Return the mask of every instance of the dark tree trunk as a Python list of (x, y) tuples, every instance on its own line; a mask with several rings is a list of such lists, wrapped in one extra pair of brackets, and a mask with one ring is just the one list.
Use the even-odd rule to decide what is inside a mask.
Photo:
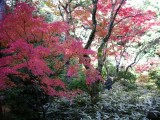
[(0, 100), (0, 115), (1, 115), (3, 111), (2, 108), (2, 102)]
[(3, 118), (3, 106), (4, 96), (1, 95), (0, 98), (0, 117)]

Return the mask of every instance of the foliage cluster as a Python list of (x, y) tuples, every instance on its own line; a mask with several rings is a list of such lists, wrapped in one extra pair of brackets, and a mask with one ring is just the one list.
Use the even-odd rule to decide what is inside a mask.
[(160, 89), (160, 70), (154, 70), (156, 71), (152, 71), (149, 73), (150, 79), (154, 80), (156, 85), (157, 85), (157, 88)]
[[(74, 77), (78, 77), (77, 70), (78, 72), (80, 64), (83, 65), (92, 67), (84, 56), (85, 55), (90, 55), (95, 53), (90, 50), (85, 50), (82, 46), (82, 42), (75, 39), (68, 35), (67, 30), (68, 32), (69, 26), (64, 22), (59, 22), (47, 23), (40, 17), (33, 14), (34, 8), (30, 6), (25, 3), (21, 3), (16, 6), (13, 14), (11, 13), (7, 15), (5, 19), (1, 25), (1, 36), (0, 41), (3, 48), (1, 50), (2, 58), (0, 58), (1, 64), (1, 82), (0, 80), (1, 89), (3, 89), (18, 85), (21, 86), (25, 85), (28, 82), (38, 86), (46, 92), (46, 94), (53, 96), (65, 96), (67, 87), (63, 81), (59, 77), (62, 71), (66, 71), (64, 75), (71, 78)], [(98, 80), (98, 72), (94, 68), (84, 71), (81, 69), (86, 75), (86, 84), (91, 84)], [(57, 87), (61, 87), (61, 91), (56, 91)], [(65, 35), (67, 40), (64, 41), (63, 34)], [(96, 77), (92, 78), (90, 74), (94, 74)], [(73, 64), (69, 61), (76, 60)], [(16, 20), (13, 24), (12, 19)]]
[(126, 87), (126, 90), (132, 90), (137, 88), (136, 81), (137, 78), (136, 75), (128, 71), (127, 72), (125, 71), (119, 71), (117, 76), (118, 76), (119, 81), (120, 79), (120, 83)]
[(136, 89), (137, 85), (136, 86), (136, 81), (137, 77), (136, 74), (129, 71), (123, 71), (125, 70), (117, 71), (116, 72), (116, 67), (112, 64), (111, 63), (106, 66), (107, 68), (108, 69), (103, 68), (102, 71), (103, 76), (107, 76), (108, 73), (110, 77), (114, 77), (112, 78), (117, 80), (113, 80), (116, 82), (119, 81), (122, 85), (126, 87), (127, 90), (131, 90)]

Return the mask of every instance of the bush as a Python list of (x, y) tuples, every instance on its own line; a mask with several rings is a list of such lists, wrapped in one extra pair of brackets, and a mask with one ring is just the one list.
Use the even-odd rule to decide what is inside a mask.
[(141, 75), (137, 78), (137, 82), (140, 84), (145, 84), (151, 81), (150, 80), (150, 79), (148, 75), (144, 75), (140, 74)]
[[(10, 117), (9, 118), (9, 119), (18, 120), (27, 120), (36, 119), (40, 118), (38, 116), (38, 112), (40, 112), (39, 107), (38, 108), (39, 101), (38, 103), (36, 99), (35, 92), (33, 91), (31, 91), (31, 87), (27, 87), (23, 88), (25, 87), (20, 88), (16, 87), (17, 88), (12, 88), (5, 91), (5, 105), (9, 106), (10, 112), (8, 113)], [(41, 101), (41, 99), (38, 100)]]
[(126, 88), (124, 88), (126, 91), (133, 90), (137, 89), (137, 85), (135, 83), (131, 83), (129, 82), (125, 79), (121, 79), (120, 83)]
[(132, 73), (131, 72), (119, 71), (117, 77), (118, 75), (118, 79), (122, 80), (120, 81), (123, 86), (125, 86), (125, 89), (128, 90), (133, 90), (137, 88), (137, 85), (135, 83), (136, 79), (136, 75), (135, 75)]
[(158, 89), (160, 89), (160, 70), (155, 70), (157, 71), (152, 71), (149, 73), (149, 77), (155, 81), (155, 85), (156, 84)]
[(68, 87), (70, 90), (74, 90), (79, 89), (83, 91), (86, 91), (87, 92), (86, 78), (84, 72), (81, 70), (78, 71), (78, 76), (77, 77), (73, 77), (69, 78), (70, 80), (68, 83)]
[(130, 83), (135, 83), (135, 82), (137, 78), (135, 77), (137, 76), (130, 72), (120, 71), (119, 71), (118, 74), (118, 78), (121, 79), (122, 79), (122, 78), (126, 80)]
[(35, 119), (39, 119), (41, 118), (39, 113), (42, 112), (43, 114), (44, 110), (43, 108), (46, 103), (48, 103), (49, 99), (49, 97), (44, 91), (41, 87), (41, 86), (37, 84), (33, 84), (32, 82), (28, 80), (25, 81), (20, 78), (15, 76), (11, 75), (9, 77), (11, 78), (14, 83), (18, 85), (19, 86), (12, 87), (1, 92), (5, 95), (5, 103), (8, 107), (9, 105), (11, 117), (14, 117), (14, 119), (26, 120)]

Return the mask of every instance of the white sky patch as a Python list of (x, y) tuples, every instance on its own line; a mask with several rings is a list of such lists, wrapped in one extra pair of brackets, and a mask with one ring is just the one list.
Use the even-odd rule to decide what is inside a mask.
[(139, 7), (143, 5), (144, 1), (147, 1), (145, 0), (128, 0), (129, 3), (134, 6)]

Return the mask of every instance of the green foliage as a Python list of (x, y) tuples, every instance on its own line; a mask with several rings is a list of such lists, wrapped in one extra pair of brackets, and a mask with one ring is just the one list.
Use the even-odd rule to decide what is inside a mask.
[(125, 86), (126, 88), (126, 90), (133, 90), (137, 88), (137, 85), (135, 83), (136, 79), (136, 75), (135, 75), (132, 73), (131, 72), (119, 71), (118, 73), (118, 77), (120, 80), (121, 84)]
[(154, 80), (156, 85), (157, 85), (157, 88), (160, 89), (160, 70), (155, 70), (157, 71), (151, 71), (149, 74), (150, 78)]
[(156, 81), (156, 86), (157, 84), (158, 89), (160, 89), (160, 79)]
[(153, 84), (146, 84), (145, 87), (150, 90), (153, 89), (154, 85), (153, 87)]
[(151, 71), (149, 74), (151, 79), (159, 79), (160, 75), (160, 70), (155, 70), (157, 71)]
[(116, 67), (111, 63), (107, 63), (107, 64), (104, 68), (103, 66), (102, 73), (102, 74), (105, 79), (107, 75), (107, 71), (108, 69), (108, 73), (111, 77), (115, 77), (119, 80), (120, 80), (121, 83), (124, 87), (125, 85), (126, 90), (133, 90), (137, 88), (137, 84), (136, 86), (135, 82), (137, 78), (136, 75), (135, 75), (132, 73), (128, 71), (127, 72), (125, 71), (119, 71), (117, 74), (116, 69)]
[(25, 93), (30, 91), (28, 91), (29, 87), (28, 89), (20, 88), (13, 88), (11, 89), (10, 89), (6, 91), (5, 92), (5, 105), (9, 106), (9, 107), (11, 111), (9, 113), (10, 118), (8, 119), (19, 120), (27, 120), (34, 119), (38, 118), (38, 112), (34, 111), (34, 109), (32, 108), (35, 104), (35, 100), (33, 94), (27, 94)]
[(85, 79), (79, 79), (81, 80), (77, 79), (74, 79), (70, 82), (69, 87), (71, 89), (79, 89), (85, 91), (87, 91), (87, 87)]
[(118, 74), (118, 78), (123, 79), (121, 78), (125, 79), (130, 83), (135, 83), (136, 77), (137, 76), (130, 72), (120, 71), (119, 71)]
[(99, 99), (99, 92), (103, 90), (103, 84), (99, 82), (95, 83), (91, 85), (87, 85), (86, 82), (85, 77), (83, 76), (80, 77), (82, 78), (76, 79), (76, 78), (71, 81), (69, 85), (69, 88), (72, 89), (79, 89), (87, 93), (90, 97), (92, 103), (96, 103)]
[[(111, 77), (115, 77), (116, 74), (116, 69), (115, 66), (112, 63), (109, 62), (102, 68), (102, 75), (105, 79), (107, 75), (109, 73)], [(108, 72), (108, 73), (107, 72)]]
[(124, 86), (126, 91), (133, 90), (137, 89), (137, 85), (135, 83), (131, 83), (124, 79), (119, 82)]
[[(88, 92), (87, 91), (86, 79), (85, 74), (81, 69), (81, 65), (79, 69), (77, 72), (77, 76), (69, 77), (71, 76), (66, 76), (67, 72), (67, 69), (63, 69), (60, 71), (59, 72), (59, 77), (65, 84), (66, 82), (66, 84), (68, 88), (68, 89), (72, 90), (76, 90), (79, 89), (83, 91), (84, 91)], [(71, 61), (70, 65), (71, 64), (75, 64), (73, 63), (71, 63), (75, 61)]]
[[(88, 94), (89, 97), (90, 95), (90, 101), (91, 99), (92, 103), (96, 103), (99, 99), (99, 92), (103, 90), (103, 84), (101, 82), (97, 82), (90, 85), (86, 84), (86, 76), (84, 72), (82, 70), (82, 66), (80, 66), (79, 70), (77, 72), (77, 76), (73, 77), (66, 76), (66, 72), (67, 72), (66, 70), (62, 70), (60, 76), (59, 76), (63, 82), (65, 82), (69, 90), (80, 90), (87, 94)], [(72, 62), (74, 62), (73, 60)]]
[(38, 115), (40, 115), (39, 112), (44, 112), (43, 110), (43, 106), (48, 102), (49, 98), (44, 92), (41, 88), (41, 87), (35, 84), (34, 84), (30, 81), (21, 81), (23, 80), (17, 77), (11, 76), (14, 83), (19, 84), (25, 84), (25, 86), (21, 85), (21, 86), (14, 87), (6, 90), (3, 92), (1, 93), (5, 94), (5, 105), (9, 106), (10, 110), (10, 119), (17, 120), (25, 120), (38, 119), (43, 118)]

